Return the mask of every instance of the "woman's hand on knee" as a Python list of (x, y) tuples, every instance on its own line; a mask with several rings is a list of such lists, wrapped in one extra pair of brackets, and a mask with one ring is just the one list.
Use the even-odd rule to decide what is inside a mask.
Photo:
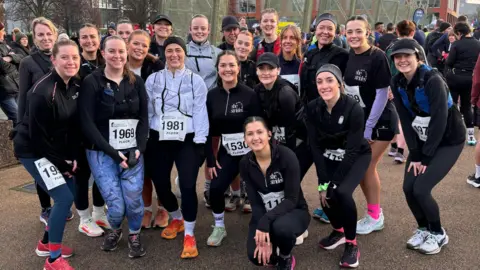
[(410, 162), (407, 172), (410, 172), (411, 169), (413, 169), (414, 176), (417, 176), (421, 174), (424, 174), (427, 168), (427, 166), (421, 164), (421, 162)]
[(322, 208), (328, 207), (329, 209), (329, 207), (326, 196), (327, 196), (327, 191), (320, 191), (319, 194), (320, 201)]
[(256, 258), (258, 262), (258, 264), (263, 265), (267, 265), (271, 256), (272, 252), (272, 247), (271, 245), (259, 246), (257, 244), (257, 246), (254, 253), (254, 258)]

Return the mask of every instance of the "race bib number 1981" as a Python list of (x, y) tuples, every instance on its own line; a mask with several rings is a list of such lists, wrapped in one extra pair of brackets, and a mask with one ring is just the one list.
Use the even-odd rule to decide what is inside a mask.
[(40, 175), (48, 190), (54, 189), (55, 188), (66, 183), (64, 178), (60, 171), (47, 159), (45, 157), (34, 162), (37, 169), (40, 174)]
[(160, 141), (166, 140), (168, 141), (172, 140), (177, 141), (184, 141), (186, 135), (187, 127), (187, 121), (186, 116), (177, 111), (178, 112), (167, 112), (163, 115), (161, 117), (160, 127), (159, 138)]

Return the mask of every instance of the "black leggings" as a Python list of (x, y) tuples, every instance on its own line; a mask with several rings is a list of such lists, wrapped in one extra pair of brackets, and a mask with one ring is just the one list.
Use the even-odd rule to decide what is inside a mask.
[(216, 168), (217, 176), (212, 179), (210, 186), (210, 203), (213, 213), (218, 214), (224, 212), (225, 207), (225, 203), (224, 194), (230, 185), (234, 180), (239, 173), (239, 165), (240, 161), (243, 156), (232, 156), (228, 154), (223, 146), (220, 147), (217, 157), (218, 162), (222, 169)]
[(436, 230), (431, 228), (433, 224), (438, 224), (437, 227), (440, 227), (440, 217), (439, 208), (431, 193), (432, 189), (445, 177), (456, 162), (463, 150), (464, 144), (452, 146), (442, 146), (437, 149), (424, 174), (414, 176), (413, 168), (408, 173), (407, 171), (410, 164), (410, 154), (406, 162), (404, 178), (403, 189), (408, 205), (420, 228), (427, 228), (434, 231)]
[(313, 164), (314, 163), (310, 148), (310, 146), (304, 141), (293, 150), (295, 153), (299, 162), (301, 175), (300, 176), (300, 181), (302, 181), (304, 177), (310, 168)]
[[(330, 220), (331, 224), (334, 229), (339, 229), (343, 228), (345, 233), (345, 238), (348, 240), (354, 240), (356, 236), (357, 212), (355, 201), (352, 196), (354, 191), (360, 183), (364, 176), (369, 166), (371, 159), (371, 153), (360, 155), (351, 167), (350, 170), (345, 177), (333, 192), (327, 201), (329, 207), (323, 207), (324, 211)], [(332, 168), (331, 172), (335, 172), (335, 168)], [(329, 165), (333, 163), (329, 161)]]
[(37, 184), (35, 184), (36, 189), (39, 200), (42, 208), (50, 208), (51, 206), (51, 202), (50, 197), (47, 192), (46, 192)]
[[(275, 260), (277, 246), (280, 250), (280, 254), (285, 255), (290, 255), (296, 243), (296, 238), (304, 233), (307, 229), (310, 222), (310, 216), (307, 209), (295, 209), (276, 219), (270, 226), (270, 240), (272, 244), (272, 256), (270, 261)], [(256, 265), (260, 265), (257, 258), (254, 258), (254, 254), (256, 247), (256, 243), (254, 238), (256, 233), (257, 225), (250, 222), (247, 243), (247, 254), (250, 261)]]
[[(75, 180), (76, 186), (75, 203), (76, 209), (81, 211), (88, 209), (89, 204), (88, 197), (89, 184), (89, 180), (91, 173), (90, 167), (86, 158), (86, 151), (81, 151), (80, 155), (77, 160), (78, 170), (75, 176), (76, 182)], [(98, 207), (102, 207), (105, 203), (102, 196), (99, 191), (97, 186), (94, 181), (92, 189), (93, 205)]]
[(448, 72), (446, 77), (453, 101), (456, 105), (460, 96), (460, 111), (463, 115), (465, 124), (467, 128), (474, 128), (473, 117), (473, 113), (471, 103), (472, 75), (468, 74), (463, 75), (453, 74), (452, 72)]
[(198, 204), (196, 189), (196, 183), (200, 164), (203, 160), (196, 151), (192, 133), (188, 134), (183, 142), (177, 141), (158, 141), (158, 132), (150, 131), (150, 138), (147, 144), (147, 150), (145, 154), (145, 162), (149, 162), (150, 175), (154, 184), (159, 199), (167, 211), (172, 212), (179, 209), (178, 201), (171, 188), (170, 177), (174, 162), (178, 171), (179, 185), (181, 193), (181, 208), (185, 221), (192, 222), (196, 220)]

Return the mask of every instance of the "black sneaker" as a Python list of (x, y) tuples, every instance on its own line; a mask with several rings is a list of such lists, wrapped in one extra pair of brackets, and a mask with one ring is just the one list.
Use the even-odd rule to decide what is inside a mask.
[(292, 254), (290, 257), (285, 259), (280, 256), (277, 257), (277, 261), (278, 261), (276, 270), (292, 270), (295, 268), (296, 262), (295, 258)]
[(467, 183), (475, 187), (475, 188), (479, 188), (480, 186), (480, 177), (478, 178), (475, 177), (475, 173), (472, 174), (467, 177)]
[(130, 250), (129, 253), (129, 257), (132, 258), (136, 258), (143, 257), (146, 253), (146, 251), (141, 243), (140, 236), (140, 234), (130, 234), (128, 238), (128, 245)]
[(123, 235), (121, 229), (117, 230), (109, 230), (105, 237), (103, 244), (101, 247), (102, 250), (107, 251), (113, 251), (118, 247), (118, 243), (121, 239)]
[(320, 240), (319, 245), (322, 249), (323, 248), (327, 250), (331, 250), (334, 249), (340, 245), (345, 243), (346, 242), (345, 235), (344, 233), (334, 230), (333, 230), (329, 236), (324, 238)]
[(340, 264), (341, 267), (350, 268), (354, 268), (358, 267), (359, 263), (360, 252), (358, 246), (351, 243), (346, 243), (344, 253), (341, 259)]
[(205, 190), (204, 193), (204, 198), (205, 206), (208, 208), (210, 208), (210, 201), (209, 194), (209, 190)]

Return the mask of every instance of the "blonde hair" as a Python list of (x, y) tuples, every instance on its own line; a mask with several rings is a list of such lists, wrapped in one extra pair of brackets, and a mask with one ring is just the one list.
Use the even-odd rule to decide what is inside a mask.
[(35, 30), (36, 26), (40, 24), (48, 27), (52, 33), (56, 36), (58, 35), (58, 30), (51, 20), (47, 19), (44, 17), (37, 17), (39, 18), (35, 18), (32, 22), (32, 29), (34, 37), (35, 37), (36, 33)]
[[(127, 64), (125, 64), (123, 68), (123, 75), (128, 77), (129, 81), (130, 84), (134, 84), (136, 80), (135, 74), (129, 69)], [(125, 42), (121, 37), (117, 36), (110, 36), (106, 38), (103, 44), (104, 46), (104, 50), (106, 50), (108, 42), (112, 40), (117, 40), (123, 42), (125, 46), (125, 48), (127, 47)]]
[(294, 37), (297, 41), (297, 47), (295, 52), (295, 56), (296, 54), (297, 58), (302, 59), (302, 42), (303, 42), (300, 30), (297, 26), (293, 25), (286, 25), (282, 30), (280, 34), (280, 39), (282, 42), (285, 32), (289, 30), (293, 32)]
[(453, 29), (448, 32), (448, 37), (453, 36), (455, 37), (455, 40), (458, 40), (459, 38), (457, 34), (455, 33)]
[(268, 8), (261, 11), (261, 17), (260, 21), (261, 21), (264, 15), (267, 14), (274, 14), (276, 18), (278, 24), (279, 16), (279, 15), (277, 11), (273, 8)]
[(79, 49), (76, 43), (73, 41), (69, 39), (62, 39), (60, 40), (54, 44), (52, 51), (52, 56), (55, 57), (59, 52), (59, 48), (61, 47), (68, 46), (72, 46), (76, 48), (79, 53)]
[[(150, 35), (145, 31), (140, 29), (136, 29), (138, 30), (133, 31), (129, 37), (128, 40), (129, 44), (134, 36), (138, 35), (143, 36), (148, 40), (147, 44), (150, 48), (151, 39)], [(155, 62), (159, 59), (150, 53), (147, 53), (145, 60), (152, 61), (150, 62)]]

